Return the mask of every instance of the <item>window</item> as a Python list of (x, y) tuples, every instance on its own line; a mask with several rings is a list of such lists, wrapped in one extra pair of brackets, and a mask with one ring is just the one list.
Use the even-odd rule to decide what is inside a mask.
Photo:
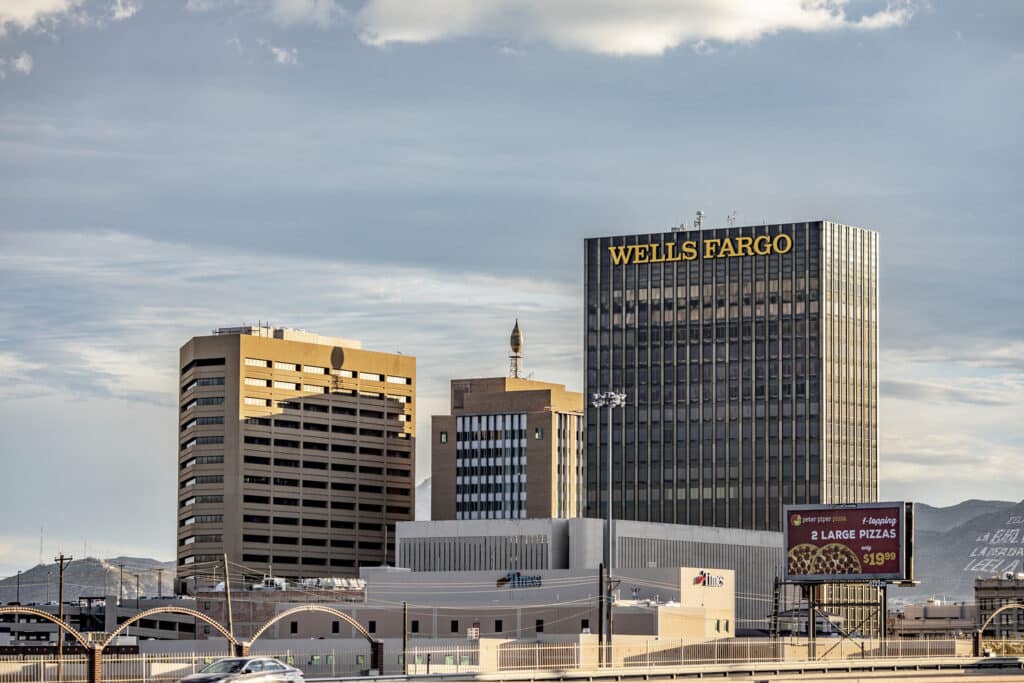
[(590, 626), (588, 617), (581, 619), (581, 631), (584, 633), (590, 633)]
[(387, 375), (386, 378), (387, 383), (400, 384), (411, 384), (411, 379), (404, 377)]
[(335, 620), (336, 621), (332, 621), (332, 633), (337, 635), (340, 631), (340, 622)]
[(249, 397), (244, 397), (244, 403), (245, 405), (266, 407), (270, 405), (270, 400), (261, 398)]
[(503, 630), (503, 620), (497, 618), (494, 623), (494, 629), (495, 633), (501, 633)]
[(257, 378), (246, 377), (244, 380), (244, 384), (251, 386), (265, 387), (270, 386), (270, 380)]
[(419, 620), (412, 620), (410, 623), (410, 631), (413, 633), (419, 633), (420, 627)]
[(374, 634), (376, 633), (377, 629), (377, 622), (374, 620), (369, 620), (368, 625), (368, 629), (369, 633)]
[(184, 366), (181, 370), (182, 375), (183, 375), (190, 370), (196, 367), (200, 367), (223, 366), (225, 363), (225, 358), (205, 358), (201, 359), (195, 359)]
[(269, 367), (270, 363), (266, 360), (262, 359), (258, 359), (246, 357), (243, 363), (248, 366), (263, 367)]
[(308, 373), (319, 374), (329, 374), (326, 368), (319, 366), (307, 365), (303, 365), (303, 371)]
[(370, 373), (362, 372), (360, 374), (360, 378), (366, 380), (379, 382), (384, 381), (384, 376), (380, 374), (374, 373)]
[(544, 438), (544, 432), (543, 428), (536, 428), (535, 430), (535, 434), (534, 436), (535, 440), (540, 440)]
[(274, 361), (272, 365), (273, 368), (283, 370), (298, 371), (300, 368), (299, 364), (276, 361)]
[(535, 622), (535, 631), (538, 633), (542, 633), (544, 630), (544, 620), (538, 618)]
[(287, 382), (275, 380), (272, 386), (279, 389), (298, 390), (300, 385), (294, 382)]
[(450, 625), (450, 629), (452, 633), (458, 633), (459, 631), (459, 624), (458, 620), (451, 620)]
[(293, 634), (297, 634), (298, 632), (298, 625), (297, 621), (291, 621), (290, 624), (290, 633)]
[(448, 443), (448, 435), (447, 431), (441, 431), (439, 437), (439, 443), (444, 444)]
[(313, 385), (307, 384), (303, 384), (301, 389), (305, 392), (316, 393), (329, 393), (328, 387), (324, 386)]

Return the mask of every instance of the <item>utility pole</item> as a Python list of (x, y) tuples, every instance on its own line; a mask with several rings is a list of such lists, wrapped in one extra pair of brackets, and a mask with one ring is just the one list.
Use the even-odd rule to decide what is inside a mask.
[[(604, 566), (607, 573), (602, 619), (605, 623), (604, 634), (609, 646), (609, 650), (605, 665), (611, 666), (612, 627), (611, 625), (613, 600), (611, 593), (612, 568), (616, 560), (613, 549), (614, 538), (613, 529), (613, 484), (612, 480), (613, 472), (612, 452), (613, 448), (613, 409), (625, 407), (627, 394), (613, 391), (607, 391), (603, 393), (594, 393), (591, 397), (591, 405), (595, 408), (607, 407), (607, 450), (605, 455), (607, 471), (607, 497), (606, 538), (604, 550)], [(698, 220), (703, 215), (698, 211)]]
[(604, 618), (605, 612), (605, 602), (607, 597), (605, 587), (605, 566), (603, 562), (599, 564), (599, 579), (598, 602), (599, 607), (598, 612), (598, 664), (599, 668), (603, 666), (605, 645), (605, 622)]
[(47, 568), (46, 592), (46, 602), (49, 603), (50, 601), (50, 588), (51, 570)]
[(58, 651), (57, 682), (61, 683), (63, 671), (63, 653), (64, 631), (63, 627), (64, 619), (64, 578), (65, 562), (69, 562), (74, 558), (61, 554), (53, 560), (59, 563), (59, 600), (58, 617), (60, 622), (58, 625)]
[(140, 574), (135, 574), (136, 582), (136, 609), (140, 611), (140, 600), (141, 596), (140, 585)]
[(402, 647), (403, 675), (408, 675), (408, 605), (407, 601), (403, 601), (403, 626)]
[(17, 584), (16, 601), (20, 606), (20, 581), (21, 569), (17, 573)]
[(158, 568), (157, 571), (158, 580), (158, 584), (157, 588), (158, 598), (162, 598), (162, 578), (163, 568)]
[(223, 556), (225, 573), (225, 588), (228, 632), (233, 636), (233, 618), (230, 585), (230, 576), (227, 556), (226, 552)]
[(123, 603), (124, 595), (123, 597), (124, 579), (124, 564), (119, 564), (118, 566), (120, 571), (119, 584), (119, 590), (118, 607)]

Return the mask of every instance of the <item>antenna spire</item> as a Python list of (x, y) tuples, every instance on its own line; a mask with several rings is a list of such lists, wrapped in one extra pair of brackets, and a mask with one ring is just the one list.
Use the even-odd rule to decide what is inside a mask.
[(510, 337), (510, 345), (512, 353), (510, 355), (510, 366), (509, 375), (513, 378), (520, 378), (522, 370), (522, 348), (524, 343), (524, 339), (517, 318)]

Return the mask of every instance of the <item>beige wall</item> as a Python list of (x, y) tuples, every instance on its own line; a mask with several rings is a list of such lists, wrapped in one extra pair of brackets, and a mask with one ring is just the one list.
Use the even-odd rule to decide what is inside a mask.
[[(179, 576), (194, 572), (213, 582), (213, 567), (223, 553), (255, 574), (264, 571), (291, 577), (354, 576), (360, 565), (384, 563), (385, 526), (415, 518), (415, 357), (243, 334), (227, 334), (192, 338), (179, 351), (182, 370), (196, 359), (224, 358), (224, 365), (193, 367), (181, 373), (179, 423), (178, 534)], [(359, 376), (348, 378), (331, 369), (338, 348), (344, 356), (340, 367)], [(223, 404), (185, 408), (193, 399), (223, 397)], [(223, 385), (189, 387), (195, 379), (224, 377)], [(223, 416), (223, 424), (191, 425), (193, 418)], [(224, 443), (190, 445), (193, 439), (222, 438)], [(301, 365), (301, 371), (273, 366), (274, 361)], [(203, 464), (200, 458), (223, 456), (223, 462)], [(247, 364), (245, 358), (271, 362), (271, 366)], [(277, 518), (297, 520), (295, 525), (275, 524)], [(223, 496), (222, 502), (203, 502), (203, 497)], [(222, 477), (222, 481), (203, 482), (197, 477)], [(274, 541), (277, 537), (296, 540), (293, 545)], [(387, 376), (407, 379), (404, 383), (387, 382)], [(193, 565), (180, 565), (188, 556), (197, 560)], [(267, 459), (265, 463), (244, 461), (246, 457)], [(298, 384), (297, 391), (274, 383)], [(190, 518), (197, 523), (182, 526)]]

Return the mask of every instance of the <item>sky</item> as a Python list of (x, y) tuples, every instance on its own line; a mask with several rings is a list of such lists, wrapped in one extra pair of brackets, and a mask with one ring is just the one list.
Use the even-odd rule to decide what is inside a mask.
[(187, 339), (218, 327), (264, 321), (362, 341), (365, 348), (416, 355), (418, 361), (418, 480), (429, 476), (429, 415), (445, 412), (449, 378), (506, 374), (508, 333), (517, 317), (526, 336), (525, 366), (536, 377), (582, 390), (582, 240), (589, 236), (665, 230), (705, 211), (705, 226), (723, 225), (734, 210), (738, 225), (823, 219), (877, 229), (880, 234), (880, 496), (946, 506), (968, 498), (1020, 500), (1024, 482), (1024, 349), (1022, 142), (1024, 111), (1024, 2), (1006, 1), (732, 0), (0, 0), (0, 520), (0, 577), (63, 552), (174, 557), (177, 350)]

